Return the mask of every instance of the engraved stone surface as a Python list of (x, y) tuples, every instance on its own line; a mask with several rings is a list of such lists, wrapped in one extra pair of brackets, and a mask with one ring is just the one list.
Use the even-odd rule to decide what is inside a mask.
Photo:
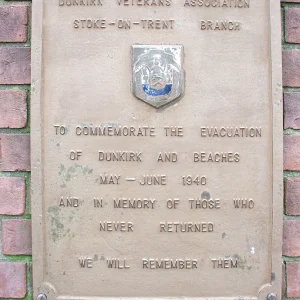
[(33, 2), (32, 103), (32, 160), (33, 278), (34, 296), (43, 295), (49, 300), (136, 299), (226, 299), (265, 299), (275, 293), (280, 300), (281, 284), (282, 147), (281, 53), (279, 0), (207, 0), (203, 1), (181, 0), (38, 0)]

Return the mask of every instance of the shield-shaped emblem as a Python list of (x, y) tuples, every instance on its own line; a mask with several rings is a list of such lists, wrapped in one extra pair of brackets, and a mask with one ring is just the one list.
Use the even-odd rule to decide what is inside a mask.
[(134, 45), (132, 48), (132, 70), (133, 74), (132, 83), (132, 90), (134, 95), (139, 99), (157, 108), (165, 105), (181, 97), (184, 91), (183, 46), (181, 45)]

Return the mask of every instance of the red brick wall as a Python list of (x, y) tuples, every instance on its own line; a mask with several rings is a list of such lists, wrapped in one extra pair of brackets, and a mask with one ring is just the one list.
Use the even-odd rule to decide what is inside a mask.
[(0, 298), (20, 298), (31, 299), (31, 230), (29, 198), (30, 192), (30, 142), (29, 138), (30, 126), (29, 118), (30, 90), (30, 20), (31, 2), (16, 2), (0, 0)]
[(300, 298), (300, 130), (300, 33), (300, 0), (291, 0), (287, 1), (282, 1), (282, 25), (283, 33), (282, 37), (283, 59), (283, 75), (284, 97), (284, 170), (285, 192), (284, 206), (283, 251), (283, 266), (284, 270), (283, 295), (284, 298)]
[[(31, 1), (10, 1), (0, 0), (0, 298), (23, 298), (32, 299), (31, 280), (31, 255), (30, 188), (30, 144), (29, 140), (30, 126), (30, 21)], [(282, 23), (284, 106), (284, 167), (285, 193), (283, 219), (284, 217), (283, 256), (283, 298), (300, 298), (300, 0), (281, 1), (282, 11)]]

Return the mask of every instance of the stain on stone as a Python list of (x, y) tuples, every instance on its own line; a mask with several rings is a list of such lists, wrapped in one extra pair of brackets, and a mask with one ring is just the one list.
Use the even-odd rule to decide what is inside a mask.
[(274, 272), (272, 272), (271, 275), (271, 281), (274, 282), (276, 278), (276, 276)]
[(59, 169), (59, 170), (58, 174), (61, 175), (62, 175), (65, 170), (65, 166), (62, 164), (60, 164)]
[(93, 169), (92, 169), (88, 166), (83, 166), (76, 164), (75, 165), (68, 168), (67, 168), (62, 164), (60, 164), (58, 173), (61, 178), (62, 182), (60, 186), (61, 188), (65, 188), (66, 186), (66, 182), (70, 182), (73, 179), (80, 175), (89, 175), (93, 173)]
[(71, 213), (68, 218), (69, 223), (70, 222), (74, 219), (75, 213), (74, 211), (71, 211)]
[[(240, 255), (236, 254), (235, 253), (232, 257), (238, 260), (238, 268), (240, 268), (244, 270), (247, 267), (248, 271), (249, 269), (249, 267), (247, 266), (247, 262), (245, 258), (243, 259)], [(251, 266), (250, 268), (252, 268)]]
[(204, 200), (210, 200), (211, 197), (209, 192), (205, 191), (201, 194), (201, 199)]
[(48, 208), (48, 217), (50, 220), (50, 225), (51, 225), (50, 229), (51, 235), (53, 242), (56, 242), (62, 238), (68, 235), (70, 231), (70, 229), (66, 229), (64, 225), (61, 221), (60, 211), (59, 207), (55, 206), (52, 206)]

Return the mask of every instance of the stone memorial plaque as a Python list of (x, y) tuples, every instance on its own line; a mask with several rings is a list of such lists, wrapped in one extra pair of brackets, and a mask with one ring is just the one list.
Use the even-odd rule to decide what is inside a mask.
[(33, 275), (34, 297), (41, 300), (135, 299), (281, 299), (282, 144), (280, 0), (34, 0), (33, 4), (32, 89), (32, 206), (33, 232)]

